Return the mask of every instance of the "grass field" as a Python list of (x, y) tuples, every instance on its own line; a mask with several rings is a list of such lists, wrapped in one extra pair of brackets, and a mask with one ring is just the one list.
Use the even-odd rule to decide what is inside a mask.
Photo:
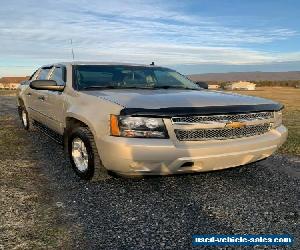
[(16, 92), (15, 90), (0, 90), (0, 96), (13, 96), (17, 93)]
[(295, 155), (300, 155), (300, 89), (284, 87), (261, 87), (254, 91), (236, 91), (236, 93), (257, 96), (274, 100), (279, 102), (285, 105), (285, 108), (283, 112), (283, 123), (287, 126), (289, 130), (289, 134), (287, 142), (281, 147), (280, 152)]
[(28, 133), (21, 127), (17, 117), (17, 113), (15, 108), (11, 106), (7, 100), (1, 98), (0, 103), (0, 174), (1, 178), (0, 185), (0, 250), (5, 249), (67, 249), (69, 236), (68, 229), (68, 225), (60, 221), (61, 219), (60, 215), (61, 211), (55, 204), (55, 200), (52, 200), (51, 185), (48, 180), (40, 170), (42, 163), (47, 161), (47, 157), (38, 159), (36, 151), (32, 147), (33, 143), (31, 137), (40, 135), (36, 131)]

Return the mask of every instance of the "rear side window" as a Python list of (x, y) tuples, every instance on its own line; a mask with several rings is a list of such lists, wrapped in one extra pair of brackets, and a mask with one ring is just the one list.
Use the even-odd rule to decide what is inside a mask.
[(39, 75), (37, 79), (40, 80), (47, 80), (47, 77), (49, 73), (51, 68), (42, 68), (40, 71)]
[(58, 85), (64, 85), (65, 83), (64, 74), (65, 76), (65, 69), (62, 67), (54, 67), (51, 73), (49, 78), (50, 80), (54, 80), (56, 81)]

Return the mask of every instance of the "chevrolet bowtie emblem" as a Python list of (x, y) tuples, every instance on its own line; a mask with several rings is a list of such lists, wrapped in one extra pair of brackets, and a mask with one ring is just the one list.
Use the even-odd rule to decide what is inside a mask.
[(227, 128), (242, 128), (246, 126), (247, 125), (243, 122), (227, 122), (225, 126)]

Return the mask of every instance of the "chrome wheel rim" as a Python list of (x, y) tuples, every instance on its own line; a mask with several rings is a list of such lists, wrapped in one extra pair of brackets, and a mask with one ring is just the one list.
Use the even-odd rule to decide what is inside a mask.
[(22, 111), (22, 120), (25, 127), (27, 127), (28, 123), (27, 116), (26, 112), (23, 110)]
[(76, 167), (80, 172), (83, 172), (87, 170), (88, 168), (88, 155), (86, 147), (84, 143), (81, 139), (77, 137), (78, 138), (74, 138), (72, 142), (72, 157)]

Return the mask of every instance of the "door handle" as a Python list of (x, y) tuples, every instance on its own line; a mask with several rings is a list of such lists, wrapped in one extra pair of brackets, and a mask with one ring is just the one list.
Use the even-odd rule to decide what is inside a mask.
[(44, 101), (45, 99), (45, 97), (43, 96), (39, 96), (38, 99)]

